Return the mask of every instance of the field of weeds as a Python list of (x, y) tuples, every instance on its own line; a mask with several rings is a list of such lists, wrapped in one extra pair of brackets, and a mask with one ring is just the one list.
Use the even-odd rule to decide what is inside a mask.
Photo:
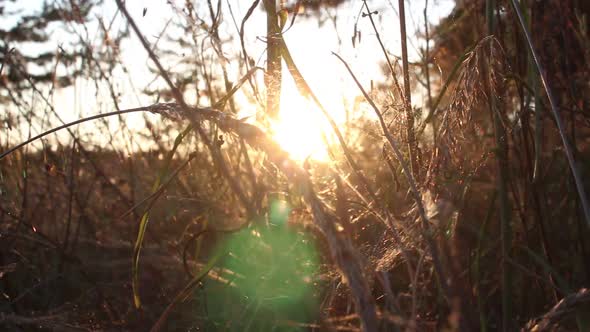
[(0, 121), (0, 330), (14, 331), (590, 331), (590, 80), (590, 3), (582, 0), (533, 0), (409, 1), (230, 0), (138, 2), (81, 0), (22, 3), (0, 0)]

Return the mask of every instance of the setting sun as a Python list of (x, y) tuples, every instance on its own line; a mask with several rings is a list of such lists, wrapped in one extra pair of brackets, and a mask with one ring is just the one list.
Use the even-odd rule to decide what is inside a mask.
[(327, 151), (324, 139), (322, 137), (324, 129), (322, 115), (316, 105), (302, 96), (293, 88), (287, 86), (286, 93), (282, 94), (281, 107), (278, 120), (272, 124), (273, 135), (276, 141), (290, 154), (293, 159), (300, 161), (310, 158), (319, 161), (327, 161), (329, 157)]

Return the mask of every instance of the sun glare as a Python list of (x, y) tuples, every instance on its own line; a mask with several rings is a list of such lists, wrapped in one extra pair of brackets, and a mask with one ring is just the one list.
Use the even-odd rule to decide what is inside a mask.
[[(325, 162), (329, 160), (328, 150), (326, 144), (326, 139), (330, 141), (330, 136), (331, 130), (327, 121), (316, 104), (306, 98), (300, 95), (292, 80), (284, 80), (281, 97), (281, 105), (278, 120), (272, 123), (273, 138), (290, 154), (292, 158), (298, 161), (302, 161), (309, 159), (321, 162)], [(329, 110), (331, 115), (338, 124), (344, 121), (344, 116), (339, 116), (335, 110)]]
[(325, 143), (322, 137), (322, 119), (317, 107), (300, 95), (295, 92), (293, 93), (284, 93), (281, 97), (281, 106), (278, 120), (274, 122), (272, 127), (274, 134), (274, 139), (290, 154), (292, 158), (301, 161), (310, 158), (319, 161), (328, 161), (328, 156)]

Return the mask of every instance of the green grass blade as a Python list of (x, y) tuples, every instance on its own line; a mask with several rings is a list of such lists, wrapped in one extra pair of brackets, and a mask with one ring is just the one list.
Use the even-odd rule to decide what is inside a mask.
[(486, 313), (484, 309), (484, 300), (481, 293), (481, 259), (483, 255), (483, 244), (486, 236), (485, 232), (488, 224), (491, 219), (494, 212), (494, 209), (497, 196), (497, 191), (494, 191), (489, 206), (486, 217), (484, 221), (480, 227), (478, 234), (478, 239), (475, 258), (474, 266), (474, 270), (477, 293), (477, 305), (479, 313), (480, 323), (480, 332), (487, 332), (487, 320)]
[[(150, 216), (150, 211), (153, 204), (150, 204), (150, 206), (144, 213), (141, 218), (137, 237), (134, 246), (134, 250), (132, 264), (132, 284), (134, 303), (136, 308), (141, 308), (141, 301), (139, 293), (139, 259), (141, 250)], [(173, 147), (167, 154), (164, 166), (160, 170), (157, 178), (152, 187), (152, 193), (157, 192), (164, 178), (168, 173), (172, 159), (179, 145), (189, 132), (193, 129), (191, 125), (188, 125), (176, 138)]]
[(571, 289), (569, 285), (565, 279), (560, 275), (557, 272), (541, 255), (539, 255), (529, 248), (524, 246), (520, 246), (532, 259), (536, 263), (545, 270), (546, 273), (552, 275), (555, 279), (558, 288), (562, 294), (566, 295), (571, 293)]
[(534, 149), (534, 160), (533, 181), (536, 182), (539, 180), (540, 172), (540, 164), (543, 139), (542, 134), (543, 126), (542, 117), (543, 105), (541, 100), (540, 91), (540, 84), (539, 79), (537, 73), (531, 73), (532, 84), (534, 93), (535, 116)]

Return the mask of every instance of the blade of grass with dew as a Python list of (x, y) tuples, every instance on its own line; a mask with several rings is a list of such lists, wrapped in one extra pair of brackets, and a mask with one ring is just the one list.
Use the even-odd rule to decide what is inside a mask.
[[(542, 145), (542, 120), (541, 116), (542, 108), (542, 104), (540, 98), (540, 84), (537, 72), (535, 70), (535, 65), (533, 56), (529, 52), (527, 59), (527, 82), (523, 82), (522, 84), (529, 92), (533, 99), (535, 116), (534, 121), (534, 151), (533, 172), (532, 179), (533, 183), (538, 182), (540, 169), (540, 161)], [(530, 30), (532, 28), (531, 14), (529, 10), (524, 11), (526, 22)]]
[(542, 118), (543, 104), (541, 100), (540, 93), (540, 84), (537, 73), (531, 75), (532, 87), (534, 96), (535, 114), (535, 119), (534, 146), (534, 159), (533, 178), (533, 182), (537, 183), (540, 175), (540, 163), (542, 147), (542, 135), (543, 127)]
[[(132, 264), (132, 286), (135, 308), (141, 308), (141, 301), (139, 293), (139, 258), (145, 234), (149, 220), (151, 207), (144, 212), (141, 218), (137, 237), (134, 246), (134, 250)], [(157, 178), (152, 187), (152, 193), (157, 192), (164, 178), (168, 172), (172, 159), (178, 147), (189, 132), (193, 129), (192, 125), (188, 125), (176, 138), (172, 149), (168, 153), (164, 165), (160, 170)]]

